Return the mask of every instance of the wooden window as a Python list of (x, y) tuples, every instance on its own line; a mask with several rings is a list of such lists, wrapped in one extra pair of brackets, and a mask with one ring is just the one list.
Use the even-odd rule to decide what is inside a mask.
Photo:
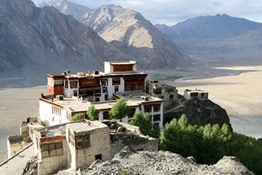
[(84, 134), (82, 135), (77, 136), (75, 137), (76, 139), (76, 143), (75, 141), (76, 145), (77, 150), (78, 149), (87, 148), (91, 146), (90, 141), (90, 134)]
[(101, 79), (101, 85), (103, 86), (107, 86), (108, 84), (108, 80), (106, 79)]
[(53, 106), (52, 107), (52, 113), (56, 115), (61, 116), (61, 109), (57, 107)]
[(150, 105), (144, 105), (144, 108), (146, 113), (150, 113), (152, 110), (152, 106)]
[(69, 142), (70, 143), (74, 146), (75, 146), (74, 135), (69, 131), (71, 130), (68, 130), (68, 134)]
[(107, 88), (108, 87), (103, 87), (102, 90), (103, 93), (108, 93)]
[(115, 65), (114, 64), (113, 69), (114, 72), (125, 71), (133, 71), (133, 65)]
[(54, 86), (63, 86), (63, 80), (54, 80)]
[(109, 112), (103, 112), (103, 119), (106, 120), (110, 119)]
[(152, 107), (154, 108), (154, 112), (159, 112), (160, 110), (160, 106), (161, 108), (160, 104), (156, 104)]
[(45, 157), (50, 157), (54, 156), (63, 155), (63, 153), (62, 142), (57, 142), (59, 143), (55, 143), (45, 144), (41, 145), (41, 151), (43, 159)]
[(113, 85), (120, 85), (120, 78), (113, 78), (112, 81), (113, 81)]
[(119, 92), (119, 87), (117, 86), (114, 87), (114, 91), (115, 93)]
[(153, 117), (153, 121), (160, 121), (160, 115), (154, 115)]
[(65, 80), (65, 88), (68, 88), (68, 80)]
[(77, 81), (71, 81), (70, 84), (70, 88), (77, 88)]

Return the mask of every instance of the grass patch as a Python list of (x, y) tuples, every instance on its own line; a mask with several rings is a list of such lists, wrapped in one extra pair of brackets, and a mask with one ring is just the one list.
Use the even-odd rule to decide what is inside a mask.
[(155, 73), (150, 73), (148, 74), (150, 79), (159, 81), (168, 80), (174, 80), (176, 79), (184, 77), (180, 75), (179, 75), (176, 73), (171, 73), (157, 72), (153, 72)]

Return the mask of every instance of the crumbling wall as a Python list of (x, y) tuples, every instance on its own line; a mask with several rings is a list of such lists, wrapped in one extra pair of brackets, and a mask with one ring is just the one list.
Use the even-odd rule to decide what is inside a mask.
[(141, 135), (136, 135), (129, 133), (112, 133), (110, 134), (111, 140), (111, 155), (112, 157), (122, 149), (123, 147), (128, 146), (132, 147), (134, 150), (141, 151), (158, 151), (158, 139), (148, 137)]
[(13, 136), (8, 136), (7, 141), (8, 157), (9, 158), (23, 149), (28, 146), (29, 143), (27, 143), (23, 141), (23, 136), (21, 135), (17, 135)]

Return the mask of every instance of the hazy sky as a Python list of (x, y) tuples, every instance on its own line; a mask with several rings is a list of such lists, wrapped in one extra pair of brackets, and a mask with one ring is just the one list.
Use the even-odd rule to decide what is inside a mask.
[[(91, 8), (95, 8), (101, 5), (110, 4), (120, 5), (126, 8), (133, 9), (140, 12), (144, 17), (148, 19), (153, 23), (158, 23), (172, 25), (178, 22), (183, 21), (189, 18), (200, 16), (212, 15), (221, 14), (227, 14), (231, 16), (240, 17), (246, 18), (251, 20), (256, 21), (262, 22), (262, 0), (68, 0), (70, 1), (85, 5)], [(36, 0), (34, 1), (40, 1)]]

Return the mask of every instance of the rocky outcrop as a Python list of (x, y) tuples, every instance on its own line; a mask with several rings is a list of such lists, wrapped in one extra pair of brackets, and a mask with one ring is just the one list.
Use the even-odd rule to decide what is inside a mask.
[[(133, 148), (124, 147), (120, 153), (116, 154), (112, 160), (103, 162), (96, 162), (86, 169), (78, 172), (78, 174), (86, 175), (105, 174), (103, 175), (120, 174), (131, 174), (136, 175), (140, 174), (149, 175), (166, 175), (170, 174), (191, 175), (222, 175), (226, 174), (235, 175), (255, 175), (251, 172), (244, 166), (234, 157), (225, 157), (218, 162), (217, 164), (213, 165), (202, 165), (195, 163), (193, 157), (186, 158), (174, 153), (161, 151), (157, 152), (149, 152), (145, 151), (137, 152), (132, 149)], [(65, 175), (70, 173), (63, 172), (59, 172), (58, 175)]]
[(201, 100), (203, 99), (194, 98), (194, 99), (182, 101), (180, 105), (175, 106), (174, 108), (170, 107), (170, 109), (165, 112), (164, 117), (165, 115), (165, 119), (164, 123), (169, 122), (174, 118), (180, 118), (182, 114), (186, 114), (189, 123), (194, 124), (199, 124), (203, 125), (210, 124), (212, 125), (217, 124), (221, 126), (224, 124), (226, 124), (232, 129), (229, 118), (226, 111), (221, 107), (210, 100), (209, 99)]
[(85, 6), (80, 5), (66, 0), (50, 0), (48, 1), (44, 1), (38, 5), (41, 7), (47, 6), (46, 5), (55, 7), (56, 8), (61, 12), (64, 14), (68, 15), (72, 15), (73, 16), (78, 20), (79, 20), (83, 19), (86, 14), (87, 13), (91, 11), (91, 9)]
[(190, 59), (184, 52), (184, 51), (177, 46), (175, 42), (171, 41), (166, 35), (161, 32), (147, 20), (139, 13), (133, 10), (125, 9), (120, 6), (108, 5), (99, 7), (88, 13), (82, 22), (92, 27), (96, 31), (97, 31), (102, 38), (111, 43), (122, 51), (136, 58), (138, 62), (143, 68), (152, 69), (154, 68), (161, 69), (168, 67), (174, 68), (183, 65), (188, 64)]

